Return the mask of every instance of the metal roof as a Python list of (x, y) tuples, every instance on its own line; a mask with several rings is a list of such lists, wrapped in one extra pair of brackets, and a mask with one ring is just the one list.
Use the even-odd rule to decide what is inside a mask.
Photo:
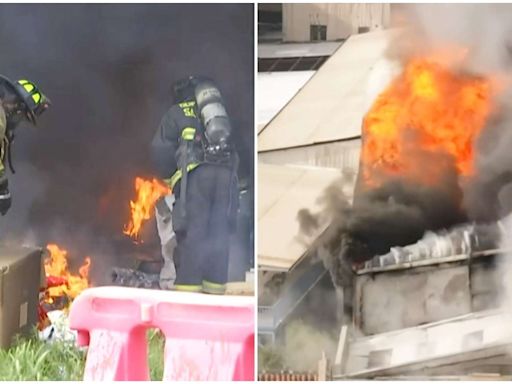
[(316, 213), (320, 208), (318, 199), (327, 187), (341, 177), (341, 172), (335, 169), (264, 164), (260, 163), (258, 167), (258, 263), (260, 269), (287, 271), (295, 265), (306, 252), (312, 243), (325, 228), (327, 224), (307, 237), (301, 236), (297, 214), (299, 210), (306, 208)]
[(314, 71), (301, 71), (297, 72), (287, 72), (259, 73), (257, 77), (258, 97), (258, 111), (257, 115), (258, 123), (258, 132), (278, 113), (315, 73)]
[[(313, 76), (293, 99), (258, 135), (258, 151), (264, 151), (281, 149), (339, 140), (360, 136), (362, 119), (369, 105), (369, 99), (373, 100), (378, 87), (375, 84), (386, 85), (393, 73), (394, 64), (385, 59), (385, 53), (393, 36), (397, 33), (396, 29), (355, 35), (349, 38)], [(379, 71), (376, 76), (374, 69), (375, 65), (386, 68)]]

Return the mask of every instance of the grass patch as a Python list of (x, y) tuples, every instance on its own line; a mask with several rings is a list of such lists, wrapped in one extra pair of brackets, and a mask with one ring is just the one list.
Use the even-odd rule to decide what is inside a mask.
[[(60, 341), (46, 342), (40, 340), (34, 335), (27, 338), (19, 338), (10, 349), (0, 349), (0, 381), (77, 381), (82, 380), (85, 363), (85, 352), (76, 347), (72, 343)], [(163, 355), (164, 339), (161, 333), (155, 330), (148, 331), (149, 354), (148, 360), (151, 380), (161, 380), (163, 375)]]
[(164, 364), (164, 357), (163, 353), (165, 341), (165, 339), (160, 331), (156, 330), (148, 330), (148, 343), (149, 347), (148, 354), (148, 362), (150, 370), (150, 374), (151, 380), (156, 381), (161, 381), (163, 376)]
[(82, 379), (85, 362), (85, 354), (69, 342), (64, 342), (46, 343), (33, 337), (29, 339), (19, 339), (9, 350), (0, 350), (0, 380), (19, 381), (34, 381), (57, 380), (76, 381)]

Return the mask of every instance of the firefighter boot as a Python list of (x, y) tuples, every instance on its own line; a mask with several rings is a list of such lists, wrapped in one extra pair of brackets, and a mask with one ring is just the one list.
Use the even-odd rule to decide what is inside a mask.
[(226, 284), (224, 284), (214, 283), (209, 281), (203, 280), (202, 285), (202, 292), (204, 293), (211, 294), (224, 295), (226, 291)]

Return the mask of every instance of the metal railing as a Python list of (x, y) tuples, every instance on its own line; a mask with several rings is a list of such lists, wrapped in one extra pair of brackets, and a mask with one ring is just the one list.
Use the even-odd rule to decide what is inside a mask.
[(280, 326), (302, 301), (307, 295), (316, 285), (327, 272), (322, 262), (318, 262), (309, 268), (282, 292), (279, 298), (273, 306), (262, 306), (258, 307), (258, 333), (267, 334), (274, 334)]

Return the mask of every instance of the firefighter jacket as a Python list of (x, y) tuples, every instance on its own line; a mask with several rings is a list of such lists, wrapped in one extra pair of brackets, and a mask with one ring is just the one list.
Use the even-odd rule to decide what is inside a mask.
[(186, 165), (187, 171), (191, 171), (201, 164), (204, 158), (203, 147), (204, 130), (200, 120), (196, 115), (196, 104), (195, 100), (187, 100), (172, 106), (163, 117), (156, 133), (152, 141), (151, 148), (152, 155), (158, 175), (173, 189), (176, 183), (181, 179), (183, 166)]

